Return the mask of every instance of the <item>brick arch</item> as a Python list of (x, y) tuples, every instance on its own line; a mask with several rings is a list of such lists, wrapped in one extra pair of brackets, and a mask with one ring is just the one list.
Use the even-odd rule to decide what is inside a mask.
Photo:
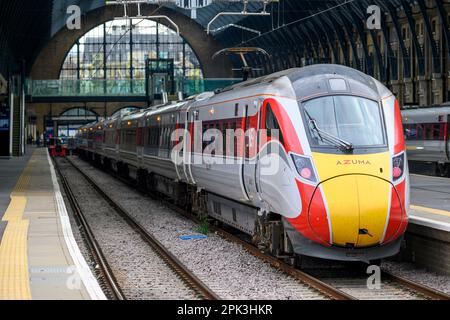
[[(82, 18), (82, 28), (79, 30), (69, 30), (65, 27), (56, 33), (40, 53), (35, 61), (31, 70), (31, 77), (36, 80), (58, 79), (61, 68), (69, 51), (79, 38), (95, 27), (108, 21), (112, 20), (116, 17), (122, 17), (122, 11), (116, 6), (105, 6), (86, 13)], [(224, 48), (211, 36), (207, 35), (203, 27), (185, 15), (165, 7), (158, 9), (156, 14), (169, 16), (180, 28), (180, 34), (191, 47), (197, 56), (203, 70), (204, 78), (228, 78), (232, 77), (232, 64), (228, 57), (223, 57), (212, 60), (213, 54)], [(146, 5), (142, 7), (142, 15), (149, 15), (157, 9), (157, 6), (151, 5)], [(167, 21), (160, 19), (159, 22), (171, 28)], [(132, 16), (135, 15), (132, 9), (129, 14)]]

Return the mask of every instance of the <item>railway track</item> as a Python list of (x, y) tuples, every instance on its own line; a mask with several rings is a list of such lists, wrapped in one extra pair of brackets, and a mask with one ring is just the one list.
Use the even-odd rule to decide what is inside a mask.
[(328, 279), (332, 276), (333, 270), (327, 270), (324, 275), (315, 275), (314, 272), (308, 272), (302, 271), (276, 258), (262, 252), (253, 245), (226, 231), (215, 227), (214, 231), (229, 240), (239, 244), (249, 252), (261, 259), (269, 263), (274, 267), (288, 274), (293, 277), (310, 285), (333, 299), (342, 300), (358, 300), (362, 299), (366, 300), (375, 299), (422, 299), (445, 300), (450, 300), (450, 295), (391, 273), (385, 270), (381, 269), (381, 279), (382, 281), (380, 289), (369, 289), (367, 286), (367, 279), (369, 275), (365, 274), (360, 277), (360, 273), (356, 276), (346, 272), (346, 274), (330, 281)]
[(62, 173), (61, 169), (57, 161), (54, 161), (55, 167), (58, 174), (66, 196), (68, 199), (77, 222), (79, 226), (81, 226), (84, 232), (84, 237), (91, 253), (99, 268), (104, 282), (115, 300), (127, 300), (110, 266), (91, 229), (83, 212), (80, 207), (74, 194), (66, 178)]
[[(365, 271), (368, 265), (363, 264), (356, 265), (356, 269), (349, 268), (323, 269), (308, 270), (307, 272), (321, 279), (325, 282), (361, 300), (449, 300), (450, 296), (444, 293), (388, 272), (380, 268), (379, 288), (375, 286), (371, 289), (368, 284), (368, 279), (369, 275)], [(372, 286), (376, 284), (370, 281)]]
[[(384, 299), (388, 298), (397, 299), (423, 299), (450, 300), (450, 295), (383, 270), (381, 270), (381, 278), (383, 282), (380, 289), (372, 290), (368, 289), (366, 282), (368, 275), (361, 277), (361, 275), (356, 276), (349, 273), (336, 278), (331, 274), (314, 274), (314, 272), (307, 272), (296, 268), (274, 257), (264, 253), (251, 244), (243, 240), (239, 237), (220, 228), (213, 226), (212, 230), (229, 241), (240, 245), (248, 252), (258, 258), (268, 263), (273, 267), (288, 275), (296, 280), (306, 284), (331, 299), (340, 300), (379, 299)], [(180, 214), (198, 223), (195, 217), (163, 197), (154, 195), (149, 195), (153, 198), (162, 201), (166, 206)], [(131, 181), (115, 176), (120, 181), (134, 188), (136, 187)], [(144, 193), (143, 189), (138, 191)], [(76, 168), (81, 172), (83, 170)]]
[[(156, 239), (144, 228), (124, 209), (112, 199), (88, 176), (73, 163), (69, 159), (65, 159), (66, 163), (73, 167), (95, 191), (99, 196), (107, 202), (110, 206), (143, 240), (174, 274), (183, 281), (188, 288), (196, 293), (198, 297), (207, 300), (217, 300), (221, 298), (217, 295), (200, 280), (174, 256)], [(106, 282), (115, 299), (122, 300), (127, 299), (108, 262), (85, 216), (80, 207), (79, 203), (57, 161), (55, 161), (56, 167), (70, 203), (85, 233), (89, 247), (100, 268)]]

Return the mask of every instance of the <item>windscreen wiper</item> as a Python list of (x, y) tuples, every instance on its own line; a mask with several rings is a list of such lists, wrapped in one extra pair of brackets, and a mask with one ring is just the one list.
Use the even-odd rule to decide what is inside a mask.
[(322, 141), (326, 141), (336, 146), (345, 151), (350, 151), (354, 150), (354, 148), (353, 144), (333, 135), (326, 132), (320, 129), (317, 124), (316, 120), (313, 119), (309, 121), (309, 122), (312, 127), (317, 133), (321, 139)]
[(309, 119), (309, 124), (313, 130), (317, 133), (319, 137), (323, 142), (327, 142), (345, 151), (350, 151), (354, 150), (354, 148), (353, 144), (333, 135), (326, 132), (320, 129), (317, 124), (317, 121), (313, 118), (311, 116), (305, 108), (305, 112)]

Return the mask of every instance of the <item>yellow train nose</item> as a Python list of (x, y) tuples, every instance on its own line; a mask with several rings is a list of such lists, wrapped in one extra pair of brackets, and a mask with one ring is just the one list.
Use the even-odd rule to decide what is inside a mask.
[(333, 245), (346, 246), (364, 247), (378, 244), (381, 242), (385, 228), (389, 207), (389, 201), (391, 193), (391, 184), (385, 180), (373, 176), (360, 174), (355, 174), (351, 175), (345, 175), (333, 178), (322, 183), (321, 186), (328, 211), (331, 227), (331, 237)]

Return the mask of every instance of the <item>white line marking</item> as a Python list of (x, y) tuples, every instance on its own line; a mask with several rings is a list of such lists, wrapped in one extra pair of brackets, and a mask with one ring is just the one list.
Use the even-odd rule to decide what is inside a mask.
[(75, 265), (78, 273), (82, 281), (92, 300), (108, 300), (99, 285), (96, 279), (92, 273), (86, 261), (81, 253), (73, 235), (69, 217), (67, 211), (57, 180), (55, 170), (47, 150), (47, 158), (50, 165), (51, 176), (54, 188), (55, 198), (57, 205), (57, 211), (60, 218), (64, 239), (70, 254)]
[(450, 224), (448, 223), (443, 222), (417, 216), (416, 216), (412, 214), (409, 217), (409, 222), (415, 224), (432, 228), (444, 231), (450, 232)]

